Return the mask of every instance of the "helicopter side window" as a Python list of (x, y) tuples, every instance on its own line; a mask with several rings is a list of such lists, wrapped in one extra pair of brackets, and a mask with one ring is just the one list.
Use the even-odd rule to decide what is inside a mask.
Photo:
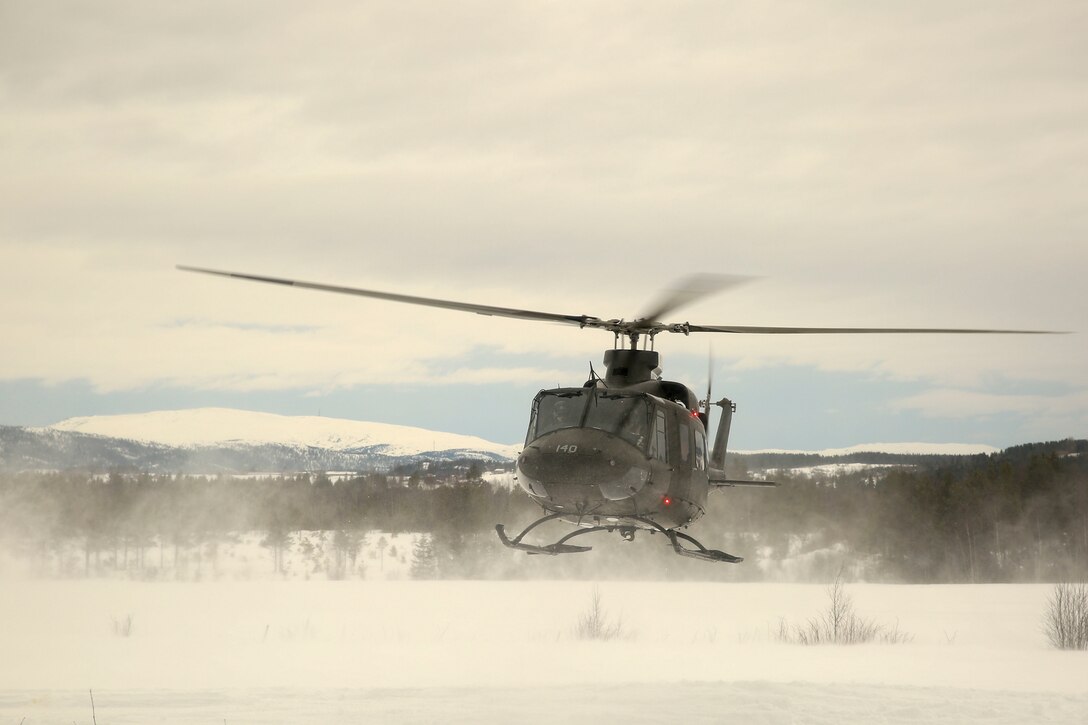
[(683, 462), (688, 462), (691, 445), (691, 428), (685, 421), (680, 421), (678, 426), (679, 430), (680, 455)]
[(706, 470), (708, 466), (707, 462), (706, 443), (705, 434), (701, 428), (697, 426), (695, 432), (695, 465), (697, 470)]
[(539, 407), (539, 398), (533, 401), (530, 419), (525, 441), (526, 447), (534, 439)]
[(668, 461), (667, 447), (666, 422), (666, 417), (663, 410), (657, 410), (654, 420), (654, 426), (651, 441), (651, 456), (666, 462)]

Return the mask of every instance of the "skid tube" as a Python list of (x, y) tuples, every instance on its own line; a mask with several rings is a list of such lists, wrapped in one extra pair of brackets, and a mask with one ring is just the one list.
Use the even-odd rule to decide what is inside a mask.
[(501, 541), (505, 546), (525, 551), (530, 554), (545, 555), (556, 555), (566, 553), (576, 553), (590, 551), (593, 547), (575, 545), (564, 543), (576, 536), (597, 531), (608, 530), (609, 527), (591, 527), (577, 530), (563, 537), (553, 544), (542, 546), (522, 543), (522, 539), (535, 527), (548, 521), (561, 517), (566, 514), (553, 513), (537, 520), (524, 529), (521, 533), (512, 540), (507, 537), (504, 524), (497, 524), (495, 528)]
[[(552, 544), (543, 546), (523, 543), (523, 538), (533, 529), (546, 522), (568, 515), (564, 513), (552, 513), (538, 519), (528, 526), (518, 535), (512, 539), (508, 537), (503, 524), (497, 524), (495, 528), (501, 542), (507, 547), (521, 550), (534, 555), (555, 555), (590, 551), (592, 547), (565, 543), (576, 536), (601, 531), (629, 530), (633, 532), (635, 528), (614, 525), (581, 528), (564, 536)], [(648, 525), (652, 533), (661, 532), (668, 538), (675, 552), (682, 556), (708, 561), (727, 563), (740, 563), (744, 559), (719, 550), (705, 548), (699, 541), (687, 534), (678, 531), (667, 529), (652, 520), (636, 516), (624, 517)], [(687, 541), (694, 545), (694, 549), (684, 547), (680, 540)]]

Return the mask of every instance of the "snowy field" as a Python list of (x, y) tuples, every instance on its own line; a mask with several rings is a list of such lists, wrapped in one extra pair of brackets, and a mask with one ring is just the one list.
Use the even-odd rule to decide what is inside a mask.
[(0, 723), (251, 723), (579, 723), (583, 722), (786, 723), (1088, 723), (1088, 653), (1050, 650), (1039, 621), (1051, 587), (1040, 585), (919, 586), (849, 585), (857, 613), (914, 636), (905, 644), (807, 647), (779, 642), (779, 621), (800, 624), (827, 608), (826, 587), (812, 585), (612, 582), (599, 584), (600, 603), (622, 635), (610, 641), (579, 641), (573, 628), (591, 604), (594, 584), (582, 582), (265, 581), (189, 583), (9, 579), (0, 583)]

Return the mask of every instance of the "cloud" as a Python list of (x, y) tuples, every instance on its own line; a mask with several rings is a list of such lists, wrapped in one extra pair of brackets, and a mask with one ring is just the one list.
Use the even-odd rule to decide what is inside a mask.
[[(197, 2), (176, 7), (106, 1), (84, 11), (31, 2), (8, 2), (0, 26), (0, 137), (0, 232), (1, 378), (90, 381), (102, 391), (161, 384), (230, 389), (341, 388), (367, 381), (447, 381), (461, 384), (557, 377), (554, 362), (466, 367), (462, 358), (483, 343), (503, 352), (595, 361), (608, 336), (182, 275), (172, 265), (189, 263), (446, 298), (605, 317), (633, 317), (675, 279), (700, 271), (763, 275), (762, 281), (678, 311), (679, 322), (752, 325), (1017, 327), (1078, 330), (1088, 305), (1085, 287), (1088, 163), (1085, 16), (1078, 3), (1026, 4), (794, 7), (700, 3), (632, 8), (624, 4), (400, 3), (387, 5), (264, 3), (257, 15), (249, 7)], [(1088, 385), (1088, 348), (1078, 338), (720, 337), (713, 341), (722, 364), (740, 371), (775, 365), (849, 372), (874, 380), (920, 380), (941, 390), (971, 390), (997, 378), (1061, 382), (1080, 390)], [(667, 356), (704, 356), (707, 340), (658, 339)], [(1030, 405), (1008, 413), (1036, 417), (1046, 412)]]
[(1069, 394), (1051, 395), (1008, 394), (941, 388), (900, 399), (893, 404), (896, 409), (907, 410), (916, 410), (933, 417), (969, 417), (1007, 413), (1027, 414), (1084, 412), (1088, 411), (1088, 391), (1081, 391)]
[(938, 388), (892, 402), (893, 410), (916, 411), (927, 417), (968, 421), (972, 419), (1007, 417), (1018, 421), (1017, 426), (1021, 440), (1031, 440), (1059, 435), (1082, 437), (1088, 434), (1088, 388), (1056, 394), (1022, 394)]

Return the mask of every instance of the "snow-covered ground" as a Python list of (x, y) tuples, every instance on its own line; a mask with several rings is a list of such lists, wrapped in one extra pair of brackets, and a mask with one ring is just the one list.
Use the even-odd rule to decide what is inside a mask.
[(1040, 627), (1049, 587), (1044, 585), (847, 586), (859, 614), (914, 635), (908, 644), (806, 647), (778, 642), (779, 621), (801, 624), (827, 607), (825, 587), (809, 585), (642, 582), (599, 584), (600, 603), (624, 635), (611, 641), (578, 641), (572, 629), (591, 603), (592, 582), (355, 581), (150, 582), (9, 580), (0, 582), (0, 723), (92, 722), (89, 690), (93, 690), (97, 723), (425, 723), (680, 722), (691, 723), (985, 723), (1088, 722), (1088, 653), (1050, 650)]
[(505, 488), (512, 489), (517, 485), (514, 472), (510, 471), (494, 470), (496, 471), (487, 471), (482, 474), (482, 480), (487, 483), (493, 486), (500, 486)]
[(787, 473), (794, 476), (810, 478), (831, 477), (854, 473), (861, 471), (871, 471), (875, 473), (881, 473), (894, 468), (904, 468), (904, 466), (896, 464), (839, 463), (790, 468), (772, 468), (762, 472), (762, 476), (766, 478), (772, 478), (783, 473)]

